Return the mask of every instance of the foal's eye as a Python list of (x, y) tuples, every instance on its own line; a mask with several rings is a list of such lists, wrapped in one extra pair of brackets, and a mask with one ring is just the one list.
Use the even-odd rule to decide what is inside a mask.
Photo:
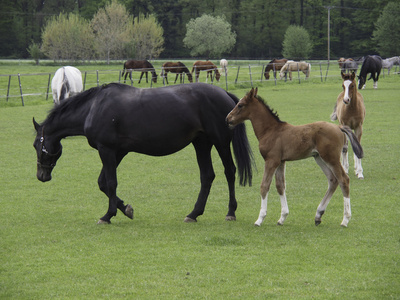
[(243, 106), (244, 105), (239, 103), (238, 106), (238, 107), (240, 110)]

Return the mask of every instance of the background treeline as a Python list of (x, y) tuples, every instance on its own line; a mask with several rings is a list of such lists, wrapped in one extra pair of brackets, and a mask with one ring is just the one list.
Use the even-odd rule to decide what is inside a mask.
[[(167, 0), (163, 1), (155, 0), (120, 0), (119, 3), (124, 4), (128, 12), (134, 17), (140, 14), (152, 14), (156, 16), (158, 23), (163, 27), (164, 49), (159, 58), (171, 58), (190, 57), (190, 51), (182, 44), (186, 33), (186, 24), (192, 19), (199, 17), (205, 13), (216, 16), (224, 16), (237, 34), (236, 43), (230, 53), (225, 53), (225, 57), (236, 58), (269, 58), (282, 56), (282, 43), (285, 32), (289, 25), (299, 25), (304, 27), (309, 33), (313, 43), (312, 59), (327, 58), (327, 45), (328, 9), (330, 13), (330, 57), (355, 57), (376, 53), (376, 44), (371, 37), (375, 28), (375, 24), (384, 8), (390, 0), (334, 0), (330, 1), (316, 0), (218, 0)], [(100, 7), (104, 7), (110, 1), (100, 0), (0, 0), (0, 58), (25, 58), (30, 57), (27, 49), (32, 42), (41, 44), (41, 33), (48, 19), (62, 13), (75, 13), (87, 20), (91, 20)]]

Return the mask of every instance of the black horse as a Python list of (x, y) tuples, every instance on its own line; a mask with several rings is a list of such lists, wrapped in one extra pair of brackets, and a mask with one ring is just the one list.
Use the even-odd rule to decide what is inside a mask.
[(368, 80), (372, 78), (374, 82), (373, 86), (376, 90), (377, 88), (377, 84), (382, 67), (382, 59), (380, 56), (376, 55), (369, 55), (364, 58), (364, 60), (358, 78), (359, 79), (358, 88), (359, 89), (365, 88), (367, 74), (370, 73), (370, 77)]
[(156, 156), (162, 156), (174, 153), (192, 143), (195, 149), (200, 170), (201, 188), (193, 211), (185, 218), (185, 222), (195, 222), (197, 217), (203, 214), (212, 183), (215, 177), (211, 157), (211, 148), (215, 146), (223, 163), (229, 188), (229, 208), (226, 220), (234, 220), (237, 203), (235, 196), (235, 176), (236, 168), (232, 158), (230, 144), (232, 140), (241, 185), (251, 184), (252, 174), (252, 156), (244, 125), (236, 127), (232, 132), (225, 123), (225, 117), (235, 106), (238, 101), (237, 97), (218, 87), (202, 83), (196, 83), (149, 89), (141, 89), (122, 84), (113, 83), (103, 86), (92, 88), (75, 96), (53, 108), (43, 123), (39, 124), (33, 119), (37, 134), (34, 144), (37, 154), (37, 178), (43, 182), (51, 180), (51, 173), (62, 152), (61, 139), (70, 136), (82, 135), (86, 137), (90, 146), (98, 150), (103, 166), (98, 180), (99, 188), (109, 197), (109, 207), (107, 212), (98, 223), (110, 223), (110, 219), (116, 215), (118, 207), (128, 218), (133, 218), (133, 208), (116, 196), (117, 180), (116, 168), (128, 152), (136, 152)]

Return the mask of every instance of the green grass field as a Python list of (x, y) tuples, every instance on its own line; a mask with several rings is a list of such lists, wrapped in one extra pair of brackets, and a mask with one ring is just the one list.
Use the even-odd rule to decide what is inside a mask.
[[(32, 146), (34, 135), (32, 117), (43, 121), (53, 101), (27, 98), (24, 108), (17, 99), (14, 104), (6, 104), (4, 98), (0, 99), (0, 159), (1, 163), (0, 184), (1, 189), (0, 208), (2, 218), (0, 234), (0, 299), (9, 299), (281, 299), (400, 299), (400, 260), (399, 177), (400, 75), (391, 75), (380, 78), (377, 91), (372, 89), (372, 81), (363, 92), (367, 111), (362, 142), (365, 155), (363, 162), (365, 180), (358, 180), (351, 170), (350, 174), (352, 215), (348, 228), (340, 227), (343, 214), (343, 197), (337, 189), (319, 227), (314, 226), (315, 211), (327, 188), (326, 178), (312, 159), (286, 163), (287, 195), (290, 213), (283, 227), (275, 225), (280, 215), (280, 201), (273, 184), (270, 192), (267, 218), (259, 229), (253, 226), (260, 208), (259, 185), (262, 177), (263, 163), (251, 125), (247, 122), (247, 130), (259, 170), (254, 175), (254, 186), (237, 188), (238, 209), (236, 222), (226, 222), (228, 193), (222, 165), (215, 150), (213, 156), (216, 176), (204, 214), (193, 224), (184, 223), (183, 219), (192, 210), (200, 187), (198, 169), (192, 145), (171, 156), (158, 158), (132, 153), (125, 158), (118, 169), (118, 195), (135, 208), (135, 219), (131, 220), (118, 213), (111, 225), (99, 226), (95, 223), (106, 211), (109, 202), (96, 186), (101, 164), (96, 150), (90, 148), (83, 136), (63, 139), (63, 154), (53, 172), (53, 180), (43, 184), (36, 179), (36, 154)], [(282, 120), (296, 125), (321, 120), (328, 121), (337, 96), (342, 89), (339, 74), (323, 82), (316, 77), (308, 82), (278, 82), (276, 86), (270, 82), (257, 82), (259, 93), (278, 113)], [(228, 89), (241, 98), (250, 88), (249, 82)], [(18, 73), (37, 73), (28, 67)], [(8, 66), (0, 73), (7, 74)]]

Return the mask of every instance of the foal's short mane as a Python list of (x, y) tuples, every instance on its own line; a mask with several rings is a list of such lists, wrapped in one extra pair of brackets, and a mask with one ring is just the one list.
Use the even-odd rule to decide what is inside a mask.
[(265, 106), (265, 107), (271, 114), (274, 118), (274, 119), (280, 123), (285, 123), (284, 121), (280, 120), (278, 113), (271, 108), (266, 102), (263, 98), (258, 95), (256, 95), (255, 98), (261, 103)]

